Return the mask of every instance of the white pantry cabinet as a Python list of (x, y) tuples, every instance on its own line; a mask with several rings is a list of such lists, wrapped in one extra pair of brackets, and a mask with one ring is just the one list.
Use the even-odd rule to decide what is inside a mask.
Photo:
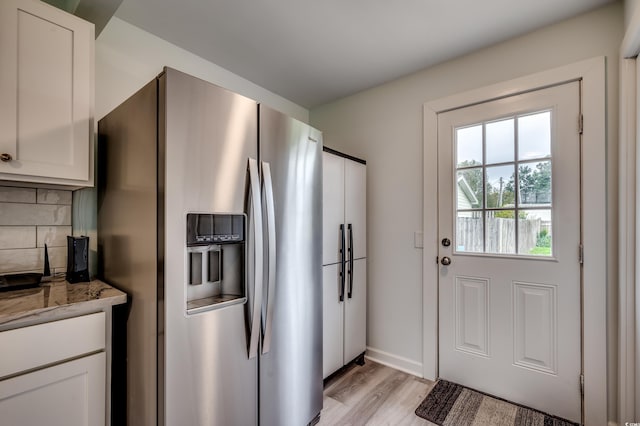
[(0, 366), (0, 423), (10, 425), (104, 426), (106, 421), (106, 333), (105, 312), (92, 314), (0, 332), (0, 347), (5, 348)]
[(94, 25), (57, 8), (37, 0), (1, 0), (0, 5), (0, 180), (79, 186), (93, 186), (94, 61)]
[(351, 157), (325, 147), (323, 154), (323, 378), (327, 377), (345, 365), (356, 359), (361, 364), (366, 347), (366, 163), (362, 160)]

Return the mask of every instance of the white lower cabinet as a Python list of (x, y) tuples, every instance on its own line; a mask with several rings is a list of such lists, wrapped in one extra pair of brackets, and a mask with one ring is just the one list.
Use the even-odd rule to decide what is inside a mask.
[(345, 263), (346, 274), (343, 287), (340, 271), (341, 265), (337, 264), (323, 266), (323, 378), (327, 377), (345, 365), (362, 355), (366, 349), (366, 259), (357, 259)]
[(52, 426), (104, 426), (106, 422), (106, 320), (104, 311), (86, 315), (0, 332), (0, 346), (3, 350), (3, 355), (0, 359), (0, 424), (15, 426), (47, 425)]
[(2, 424), (17, 426), (45, 425), (52, 426), (76, 426), (105, 425), (105, 353), (102, 352), (57, 365), (0, 381), (0, 417)]

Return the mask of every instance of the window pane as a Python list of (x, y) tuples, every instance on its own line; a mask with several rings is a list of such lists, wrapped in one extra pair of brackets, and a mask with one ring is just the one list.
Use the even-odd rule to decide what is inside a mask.
[(457, 167), (460, 167), (476, 165), (481, 165), (483, 160), (482, 153), (482, 124), (474, 126), (456, 129), (457, 163)]
[(518, 250), (519, 254), (527, 255), (546, 256), (552, 256), (552, 231), (551, 210), (524, 210), (520, 211), (518, 221), (518, 227), (519, 237)]
[(486, 200), (487, 208), (499, 208), (507, 206), (515, 206), (514, 175), (514, 165), (503, 165), (505, 166), (486, 167)]
[(506, 210), (502, 211), (486, 211), (486, 225), (487, 229), (486, 242), (486, 253), (512, 254), (516, 254), (515, 245), (515, 211), (511, 210)]
[(550, 156), (551, 152), (550, 148), (551, 134), (551, 111), (544, 112), (518, 117), (518, 156), (519, 160), (542, 158)]
[(482, 211), (475, 212), (457, 212), (456, 229), (456, 238), (455, 243), (456, 251), (461, 252), (483, 252), (483, 226)]
[(520, 164), (518, 169), (519, 189), (519, 206), (550, 206), (552, 201), (551, 178), (551, 161), (543, 161), (539, 162)]
[(510, 162), (514, 162), (514, 119), (507, 119), (486, 124), (486, 164)]
[(483, 195), (482, 184), (482, 168), (474, 168), (472, 169), (464, 169), (457, 172), (457, 209), (459, 210), (463, 209), (482, 208)]

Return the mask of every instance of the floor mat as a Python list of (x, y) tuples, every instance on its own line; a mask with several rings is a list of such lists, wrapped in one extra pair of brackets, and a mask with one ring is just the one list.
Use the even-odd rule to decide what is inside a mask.
[(529, 408), (500, 399), (485, 394), (445, 380), (439, 380), (434, 387), (415, 411), (416, 415), (441, 426), (535, 426), (578, 426), (578, 424)]

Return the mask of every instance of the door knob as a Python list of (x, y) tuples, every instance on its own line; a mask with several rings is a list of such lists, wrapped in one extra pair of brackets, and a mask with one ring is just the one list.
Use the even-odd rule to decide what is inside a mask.
[(444, 247), (449, 247), (451, 244), (451, 240), (448, 238), (443, 238), (441, 242)]
[(442, 257), (441, 262), (442, 265), (447, 266), (451, 264), (451, 259), (449, 257), (445, 256), (446, 257)]
[(13, 159), (12, 158), (11, 154), (6, 153), (2, 153), (1, 155), (0, 153), (0, 160), (3, 162), (9, 162)]

